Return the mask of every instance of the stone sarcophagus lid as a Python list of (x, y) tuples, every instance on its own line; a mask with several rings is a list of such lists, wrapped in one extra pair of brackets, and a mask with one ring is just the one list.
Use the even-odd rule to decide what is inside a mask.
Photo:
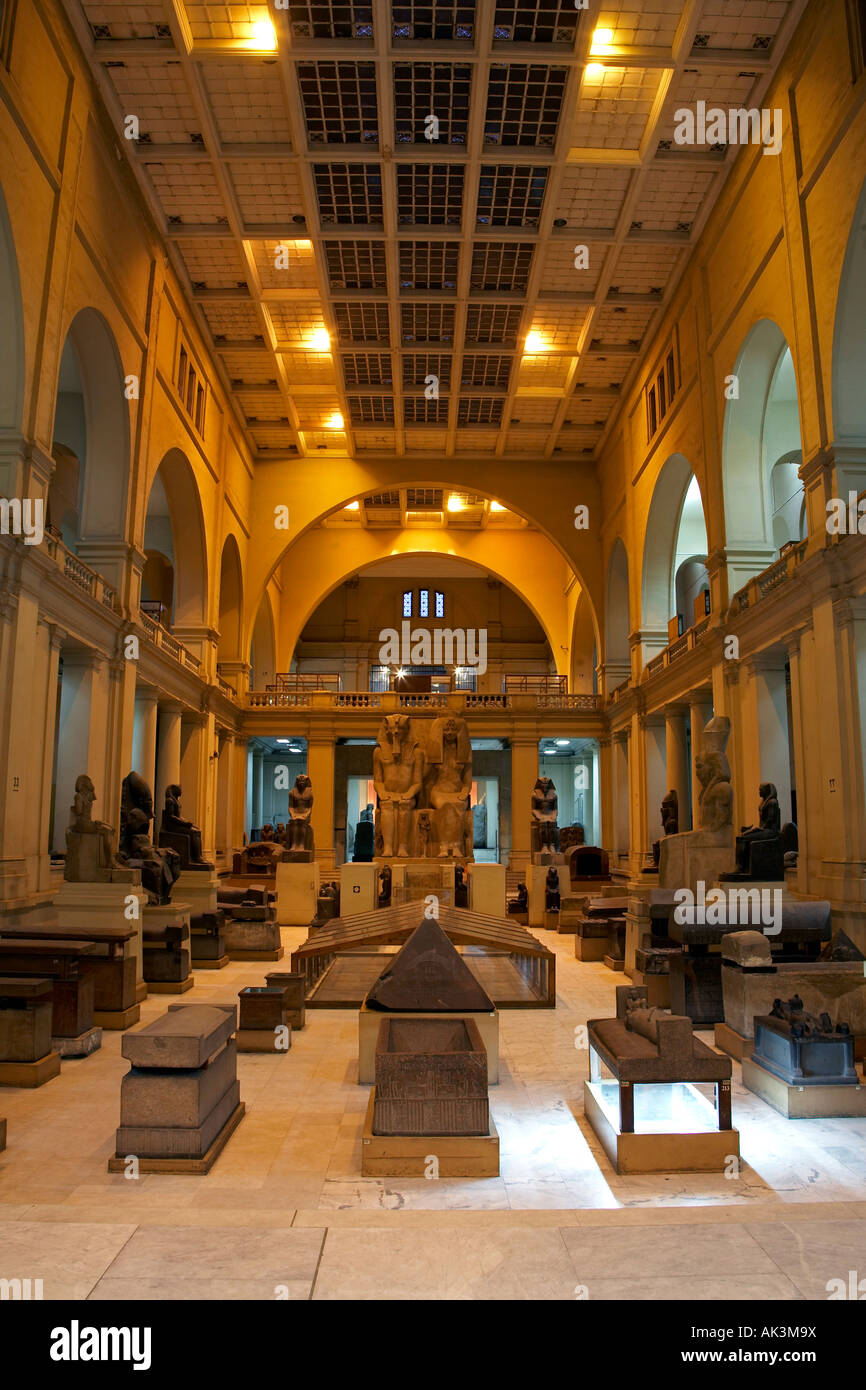
[(485, 1135), (489, 1134), (488, 1073), (486, 1049), (472, 1019), (385, 1019), (380, 1024), (375, 1060), (375, 1095), (373, 1133), (379, 1135)]

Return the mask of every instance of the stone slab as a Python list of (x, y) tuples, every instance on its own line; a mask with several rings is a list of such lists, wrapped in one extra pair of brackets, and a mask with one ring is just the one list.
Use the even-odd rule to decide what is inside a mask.
[(171, 1005), (165, 1015), (123, 1039), (122, 1055), (136, 1067), (188, 1069), (201, 1067), (234, 1033), (236, 1025), (236, 1009), (234, 1005)]
[(277, 902), (276, 921), (282, 925), (308, 926), (315, 915), (320, 884), (320, 869), (317, 863), (280, 862), (276, 867), (276, 884)]
[(854, 1117), (866, 1117), (866, 1085), (810, 1085), (802, 1087), (789, 1084), (773, 1074), (749, 1056), (742, 1059), (742, 1080), (745, 1087), (765, 1101), (784, 1117), (791, 1119)]
[(466, 872), (468, 880), (468, 905), (470, 910), (493, 916), (502, 917), (506, 915), (506, 866), (498, 863), (472, 863), (467, 865)]
[[(205, 1153), (199, 1158), (187, 1158), (177, 1155), (167, 1158), (159, 1158), (140, 1156), (138, 1163), (139, 1172), (196, 1175), (205, 1175), (210, 1171), (245, 1114), (245, 1104), (239, 1100), (237, 1107), (227, 1120)], [(108, 1171), (112, 1173), (126, 1173), (128, 1166), (126, 1156), (116, 1155), (108, 1159)]]
[(52, 1037), (52, 1049), (58, 1052), (62, 1058), (79, 1058), (88, 1056), (101, 1048), (102, 1042), (102, 1029), (97, 1027), (91, 1027), (75, 1038), (57, 1037)]
[(122, 1077), (120, 1097), (121, 1126), (197, 1127), (204, 1123), (236, 1079), (236, 1064), (237, 1048), (232, 1038), (201, 1067), (189, 1070), (165, 1070), (132, 1068)]
[(431, 1170), (431, 1160), (435, 1159), (438, 1177), (499, 1177), (499, 1136), (491, 1116), (487, 1135), (433, 1136), (378, 1136), (373, 1134), (373, 1118), (375, 1106), (375, 1086), (370, 1095), (362, 1137), (362, 1172), (363, 1176), (425, 1177)]
[(340, 888), (340, 914), (342, 918), (349, 918), (358, 914), (373, 912), (377, 906), (379, 869), (377, 864), (370, 862), (350, 862), (342, 865), (339, 870)]

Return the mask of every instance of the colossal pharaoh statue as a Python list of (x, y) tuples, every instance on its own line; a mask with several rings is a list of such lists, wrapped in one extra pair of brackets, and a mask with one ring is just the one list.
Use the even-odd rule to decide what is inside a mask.
[(716, 716), (706, 725), (695, 761), (695, 768), (701, 788), (697, 809), (698, 829), (689, 832), (666, 834), (660, 846), (659, 885), (665, 889), (689, 889), (696, 893), (699, 880), (711, 884), (732, 867), (734, 848), (732, 813), (733, 794), (730, 780), (731, 772), (725, 751), (730, 734), (730, 720), (724, 716)]
[(373, 757), (373, 780), (378, 799), (377, 850), (382, 857), (408, 857), (413, 836), (413, 814), (423, 779), (423, 755), (420, 745), (412, 732), (409, 716), (401, 714), (386, 715), (379, 729)]
[(429, 783), (429, 802), (433, 810), (439, 857), (472, 855), (472, 836), (470, 797), (472, 780), (471, 747), (468, 730), (464, 720), (451, 716), (443, 716), (433, 721), (427, 756), (431, 772)]

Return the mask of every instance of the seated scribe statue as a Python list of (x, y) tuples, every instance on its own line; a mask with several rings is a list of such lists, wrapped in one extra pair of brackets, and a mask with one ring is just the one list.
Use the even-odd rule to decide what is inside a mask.
[(92, 781), (85, 773), (76, 778), (74, 799), (70, 811), (70, 819), (66, 834), (67, 851), (64, 872), (65, 880), (73, 882), (100, 882), (123, 881), (125, 875), (116, 858), (114, 844), (114, 829), (106, 823), (92, 819), (92, 808), (96, 798)]
[(214, 865), (202, 859), (201, 830), (191, 822), (180, 815), (180, 798), (183, 790), (179, 784), (170, 784), (166, 789), (159, 840), (160, 847), (174, 849), (180, 857), (182, 870), (201, 871), (212, 870)]
[(153, 817), (153, 803), (150, 788), (139, 774), (132, 772), (124, 780), (122, 786), (120, 843), (118, 858), (126, 868), (140, 869), (142, 886), (158, 904), (163, 905), (170, 901), (171, 890), (181, 871), (180, 856), (171, 848), (157, 847), (151, 844), (149, 827)]
[(785, 847), (781, 832), (781, 818), (776, 786), (768, 782), (760, 785), (759, 825), (755, 827), (743, 827), (736, 839), (736, 869), (734, 873), (721, 875), (722, 879), (777, 880), (784, 879), (784, 865)]

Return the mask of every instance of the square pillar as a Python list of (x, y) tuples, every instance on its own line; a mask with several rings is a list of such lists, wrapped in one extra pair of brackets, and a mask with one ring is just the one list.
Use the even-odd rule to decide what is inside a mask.
[(509, 867), (513, 870), (526, 870), (531, 862), (531, 793), (539, 774), (538, 738), (512, 737), (511, 744), (511, 849)]
[(311, 737), (308, 742), (307, 774), (310, 778), (314, 797), (311, 820), (314, 835), (316, 862), (325, 870), (333, 870), (335, 866), (334, 833), (335, 825), (334, 813), (335, 803), (334, 785), (335, 767), (334, 737)]

